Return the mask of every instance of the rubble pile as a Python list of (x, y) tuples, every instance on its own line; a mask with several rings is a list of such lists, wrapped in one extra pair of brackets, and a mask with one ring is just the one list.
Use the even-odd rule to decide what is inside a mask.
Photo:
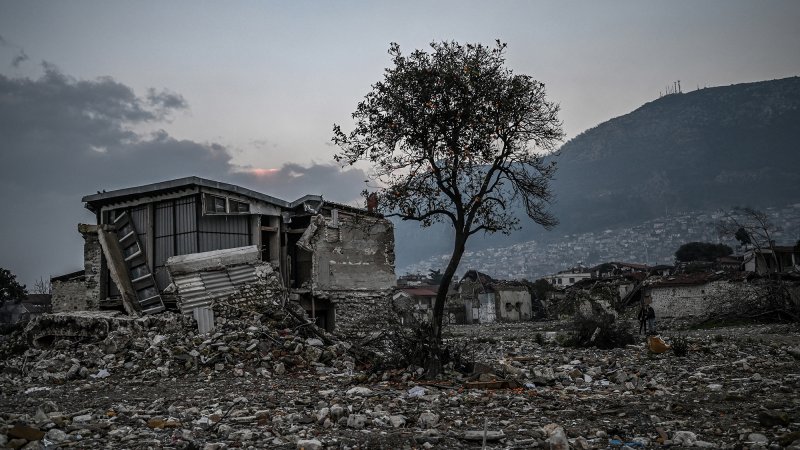
[(214, 307), (217, 328), (209, 335), (199, 336), (177, 316), (148, 324), (111, 326), (107, 335), (96, 341), (55, 339), (49, 347), (32, 348), (4, 359), (0, 384), (0, 447), (23, 448), (240, 448), (330, 449), (403, 448), (641, 448), (645, 447), (800, 448), (800, 328), (780, 325), (683, 332), (690, 348), (686, 357), (648, 352), (643, 337), (637, 344), (615, 349), (569, 348), (559, 345), (558, 323), (531, 323), (455, 326), (447, 328), (447, 343), (463, 349), (474, 362), (471, 376), (447, 370), (437, 381), (423, 381), (417, 367), (376, 372), (361, 364), (346, 344), (295, 318), (296, 312), (274, 304), (257, 309), (219, 302)]

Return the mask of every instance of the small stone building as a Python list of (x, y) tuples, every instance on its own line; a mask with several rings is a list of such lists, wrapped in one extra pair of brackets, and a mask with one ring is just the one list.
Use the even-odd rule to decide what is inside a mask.
[(527, 284), (522, 282), (496, 280), (486, 274), (473, 270), (468, 270), (459, 283), (459, 292), (464, 305), (467, 323), (491, 323), (497, 321), (508, 321), (512, 322), (532, 320), (533, 316), (531, 294)]
[(181, 298), (175, 294), (167, 263), (171, 257), (255, 246), (259, 262), (270, 264), (279, 275), (288, 298), (299, 303), (327, 329), (333, 330), (337, 323), (353, 322), (356, 327), (363, 324), (366, 310), (385, 307), (381, 304), (395, 285), (393, 225), (387, 219), (365, 210), (326, 201), (319, 195), (308, 195), (290, 202), (234, 185), (195, 177), (189, 177), (84, 196), (85, 207), (95, 214), (97, 223), (80, 225), (79, 230), (85, 241), (84, 254), (85, 266), (82, 274), (72, 274), (54, 285), (54, 311), (124, 308), (129, 314), (152, 314), (174, 306)]
[(719, 279), (711, 272), (701, 272), (692, 274), (682, 274), (674, 276), (648, 279), (645, 283), (643, 291), (643, 300), (645, 304), (651, 304), (655, 312), (657, 319), (670, 319), (696, 317), (706, 314), (719, 293), (723, 291), (729, 284), (728, 280)]

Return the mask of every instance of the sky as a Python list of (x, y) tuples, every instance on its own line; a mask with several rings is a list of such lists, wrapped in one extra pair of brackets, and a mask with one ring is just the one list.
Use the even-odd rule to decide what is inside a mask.
[(313, 193), (337, 202), (356, 202), (368, 176), (366, 167), (342, 169), (331, 160), (337, 149), (330, 142), (334, 122), (348, 129), (354, 108), (390, 64), (389, 44), (396, 41), (406, 54), (438, 40), (491, 44), (497, 39), (507, 43), (507, 67), (545, 82), (548, 98), (560, 104), (567, 140), (611, 118), (627, 113), (654, 99), (677, 79), (685, 90), (800, 75), (800, 2), (719, 0), (695, 1), (290, 1), (14, 1), (0, 0), (0, 185), (4, 206), (0, 215), (0, 266), (11, 270), (30, 288), (36, 280), (81, 269), (82, 243), (76, 224), (95, 220), (79, 201), (83, 195), (193, 175), (234, 183), (289, 200)]

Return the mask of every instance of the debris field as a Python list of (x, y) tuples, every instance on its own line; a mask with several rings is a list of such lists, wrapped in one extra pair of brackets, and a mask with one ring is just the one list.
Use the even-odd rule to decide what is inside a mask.
[[(689, 344), (687, 357), (648, 351), (643, 335), (640, 344), (608, 350), (562, 347), (564, 322), (448, 326), (445, 341), (474, 363), (467, 373), (449, 369), (436, 380), (423, 380), (421, 367), (379, 370), (354, 346), (299, 320), (289, 311), (275, 305), (255, 311), (215, 304), (216, 330), (201, 336), (185, 317), (170, 313), (138, 319), (98, 314), (81, 318), (78, 313), (58, 332), (44, 333), (32, 325), (3, 340), (0, 380), (0, 448), (163, 448), (186, 449), (266, 448), (288, 449), (549, 448), (555, 449), (691, 447), (726, 448), (800, 448), (800, 330), (797, 325), (765, 325), (663, 332), (664, 340), (683, 335)], [(93, 324), (93, 334), (66, 331), (87, 326), (82, 321)]]

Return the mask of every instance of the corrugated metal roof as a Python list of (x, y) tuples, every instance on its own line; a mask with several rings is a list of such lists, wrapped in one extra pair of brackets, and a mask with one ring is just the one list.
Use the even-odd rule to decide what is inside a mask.
[(220, 270), (195, 272), (173, 276), (173, 281), (177, 287), (180, 300), (181, 311), (185, 314), (190, 314), (195, 308), (208, 307), (214, 299), (229, 295), (242, 286), (256, 281), (255, 267), (248, 264), (239, 265), (226, 267)]

